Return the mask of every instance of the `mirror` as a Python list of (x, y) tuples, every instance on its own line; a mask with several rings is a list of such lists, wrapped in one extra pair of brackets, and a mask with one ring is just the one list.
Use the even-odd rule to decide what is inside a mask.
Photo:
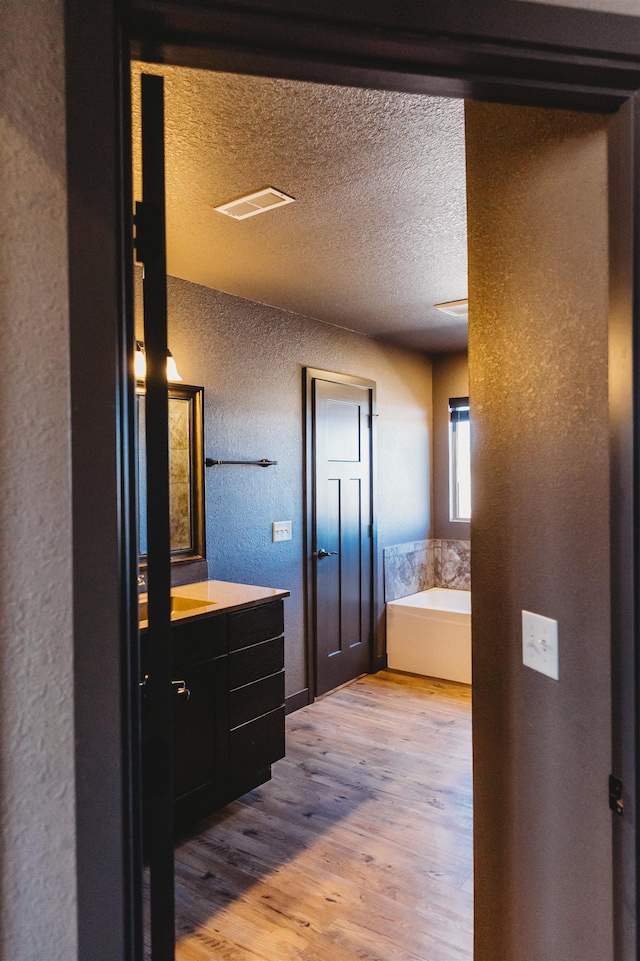
[[(203, 424), (203, 388), (171, 383), (168, 389), (169, 397), (170, 526), (172, 563), (202, 560), (205, 556)], [(141, 567), (145, 567), (147, 550), (146, 491), (145, 394), (137, 392), (139, 550)]]

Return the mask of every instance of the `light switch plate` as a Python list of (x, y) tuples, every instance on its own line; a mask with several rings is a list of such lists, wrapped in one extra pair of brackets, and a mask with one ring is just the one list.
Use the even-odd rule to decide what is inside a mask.
[(559, 680), (558, 631), (558, 622), (550, 618), (523, 610), (522, 615), (522, 630), (523, 664), (556, 680)]
[(272, 523), (272, 542), (289, 541), (292, 539), (292, 521), (280, 521)]

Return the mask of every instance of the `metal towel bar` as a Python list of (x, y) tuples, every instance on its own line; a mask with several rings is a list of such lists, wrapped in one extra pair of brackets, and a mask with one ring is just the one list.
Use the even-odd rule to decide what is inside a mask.
[(277, 465), (277, 461), (265, 459), (253, 461), (231, 460), (225, 460), (206, 458), (205, 461), (205, 466), (210, 467), (220, 465), (243, 465), (265, 467)]

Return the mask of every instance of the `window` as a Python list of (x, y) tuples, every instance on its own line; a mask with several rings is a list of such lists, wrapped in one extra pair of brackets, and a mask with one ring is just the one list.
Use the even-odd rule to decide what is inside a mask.
[(450, 420), (449, 425), (450, 457), (450, 520), (468, 522), (471, 517), (471, 482), (470, 459), (470, 434), (469, 397), (449, 399)]

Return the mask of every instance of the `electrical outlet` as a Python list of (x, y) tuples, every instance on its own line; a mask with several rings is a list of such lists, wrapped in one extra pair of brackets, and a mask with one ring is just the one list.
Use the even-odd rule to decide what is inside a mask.
[(272, 542), (289, 541), (292, 539), (292, 521), (280, 521), (272, 523)]
[(522, 610), (522, 630), (523, 664), (556, 680), (559, 678), (558, 626), (558, 622), (550, 618)]

